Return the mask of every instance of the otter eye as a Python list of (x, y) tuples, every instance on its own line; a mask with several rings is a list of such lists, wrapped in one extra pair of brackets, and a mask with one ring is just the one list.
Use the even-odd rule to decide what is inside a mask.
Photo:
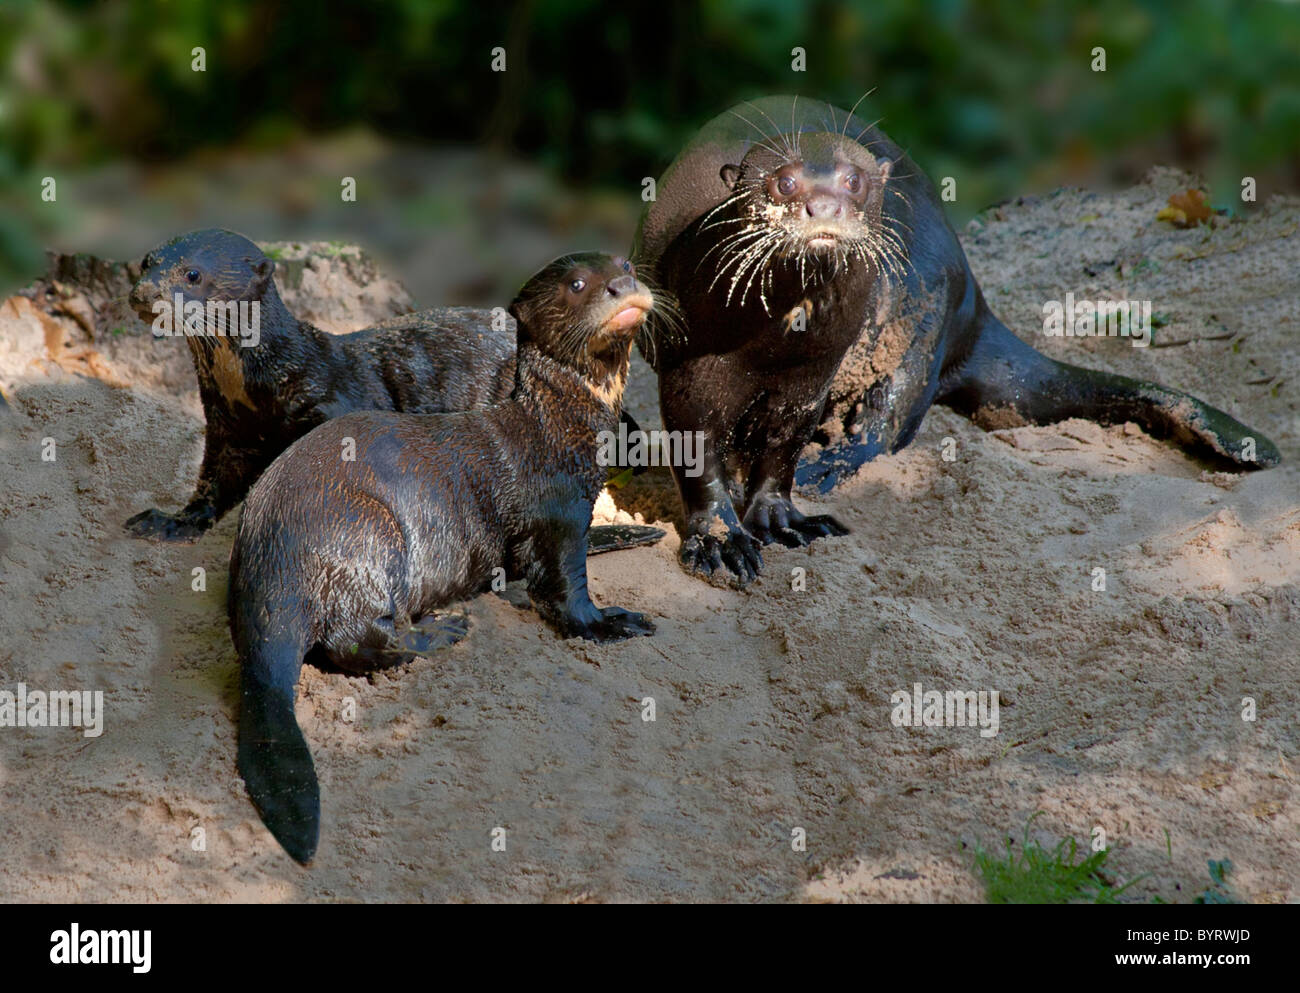
[(142, 269), (148, 269), (153, 267), (153, 258), (152, 254), (147, 254), (142, 261)]
[(569, 285), (569, 289), (574, 293), (581, 293), (586, 287), (586, 281), (580, 278), (575, 278)]
[(195, 269), (191, 269), (186, 272), (185, 277), (190, 283), (198, 283), (201, 277), (201, 275), (199, 271)]
[(785, 196), (791, 195), (796, 190), (796, 182), (792, 176), (787, 175), (781, 177), (778, 181), (777, 188), (780, 193)]
[(846, 188), (853, 194), (857, 194), (861, 188), (861, 175), (855, 172), (850, 174), (845, 181)]

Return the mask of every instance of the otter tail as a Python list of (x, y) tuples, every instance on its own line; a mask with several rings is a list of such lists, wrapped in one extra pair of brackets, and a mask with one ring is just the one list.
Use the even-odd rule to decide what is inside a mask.
[(1075, 417), (1111, 424), (1134, 421), (1155, 437), (1170, 438), (1185, 449), (1206, 451), (1245, 468), (1256, 469), (1277, 465), (1281, 457), (1275, 445), (1264, 436), (1217, 409), (1188, 394), (1144, 381), (1061, 363), (1044, 356), (1022, 341), (986, 309), (972, 352), (959, 369), (955, 380), (935, 400), (985, 424), (996, 423), (999, 413), (1010, 412), (1033, 424), (1047, 424)]
[(295, 861), (305, 864), (313, 857), (318, 843), (320, 816), (319, 787), (310, 750), (297, 722), (294, 709), (295, 688), (305, 648), (292, 638), (255, 644), (242, 664), (238, 748), (238, 767), (251, 798), (267, 828)]

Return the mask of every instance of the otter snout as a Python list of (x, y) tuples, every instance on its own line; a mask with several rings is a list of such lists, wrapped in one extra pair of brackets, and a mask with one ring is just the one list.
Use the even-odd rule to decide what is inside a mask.
[(606, 286), (606, 293), (616, 298), (633, 294), (637, 292), (641, 285), (632, 274), (628, 273), (611, 280)]
[(147, 322), (152, 322), (156, 316), (153, 310), (153, 304), (159, 298), (158, 287), (147, 277), (143, 277), (134, 284), (128, 296), (128, 303), (140, 319)]
[(806, 203), (805, 208), (808, 218), (816, 220), (838, 220), (844, 215), (844, 205), (841, 197), (831, 194), (820, 194), (810, 197)]
[(603, 296), (606, 316), (600, 322), (605, 331), (618, 331), (632, 328), (640, 324), (654, 303), (652, 293), (635, 277), (635, 268), (629, 260), (619, 257), (613, 259), (613, 266), (621, 272), (606, 281)]

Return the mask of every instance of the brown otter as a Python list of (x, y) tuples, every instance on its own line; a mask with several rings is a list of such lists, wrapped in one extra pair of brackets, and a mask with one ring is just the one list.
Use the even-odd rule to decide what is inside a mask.
[(232, 636), (242, 665), (238, 765), (263, 821), (294, 859), (306, 863), (315, 851), (319, 828), (319, 789), (309, 749), (294, 716), (294, 691), (304, 656), (320, 656), (348, 670), (367, 671), (452, 644), (466, 633), (465, 618), (435, 614), (435, 609), (485, 590), (497, 566), (525, 580), (534, 607), (560, 634), (603, 641), (653, 633), (649, 618), (617, 607), (597, 608), (588, 597), (585, 538), (605, 473), (597, 463), (597, 434), (616, 427), (631, 345), (654, 299), (625, 260), (595, 254), (561, 257), (529, 280), (510, 307), (519, 331), (516, 384), (509, 401), (482, 409), (437, 416), (365, 411), (330, 420), (290, 446), (263, 474), (245, 500), (231, 557), (228, 606)]
[[(273, 278), (276, 264), (250, 241), (234, 232), (210, 229), (177, 236), (147, 254), (129, 300), (141, 318), (157, 327), (160, 317), (181, 305), (205, 310), (197, 333), (184, 335), (193, 358), (206, 420), (205, 450), (195, 494), (176, 515), (152, 508), (132, 516), (124, 526), (133, 535), (169, 541), (195, 541), (243, 497), (257, 477), (286, 446), (329, 418), (361, 409), (432, 413), (466, 410), (507, 399), (515, 384), (515, 330), (513, 320), (494, 320), (492, 310), (444, 308), (404, 315), (347, 335), (331, 335), (292, 315), (279, 297)], [(663, 535), (658, 529), (630, 525), (593, 528), (592, 552), (653, 542)], [(235, 319), (220, 326), (229, 306), (257, 302), (257, 327), (239, 328)]]
[[(670, 165), (642, 216), (634, 256), (680, 304), (681, 334), (664, 338), (647, 358), (659, 373), (662, 416), (668, 431), (704, 431), (704, 474), (694, 477), (674, 471), (687, 520), (680, 560), (692, 572), (749, 582), (761, 568), (760, 544), (800, 545), (847, 530), (830, 516), (805, 517), (790, 500), (794, 482), (827, 490), (881, 452), (896, 451), (910, 442), (930, 405), (938, 401), (979, 420), (992, 411), (1040, 424), (1077, 416), (1107, 423), (1133, 420), (1150, 432), (1251, 469), (1276, 464), (1280, 457), (1272, 442), (1220, 411), (1178, 390), (1051, 361), (1017, 338), (989, 310), (931, 182), (897, 145), (854, 115), (818, 102), (783, 95), (737, 106), (706, 125)], [(849, 352), (877, 358), (869, 377), (841, 365)], [(812, 438), (825, 444), (816, 457), (798, 466), (802, 449)], [(904, 317), (908, 331), (886, 340)]]

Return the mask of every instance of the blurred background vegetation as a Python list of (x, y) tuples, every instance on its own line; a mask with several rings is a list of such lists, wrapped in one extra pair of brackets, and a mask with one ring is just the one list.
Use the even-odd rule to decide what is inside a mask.
[[(346, 237), (390, 260), (423, 303), (483, 302), (502, 291), (495, 278), (474, 275), (505, 265), (507, 286), (545, 259), (503, 256), (493, 239), (522, 253), (545, 246), (623, 248), (635, 222), (642, 176), (657, 175), (698, 125), (742, 98), (793, 91), (849, 107), (871, 90), (862, 107), (933, 176), (958, 176), (957, 224), (991, 202), (1069, 184), (1131, 183), (1155, 163), (1185, 166), (1209, 178), (1215, 202), (1234, 195), (1242, 175), (1257, 177), (1261, 196), (1300, 188), (1300, 4), (1278, 0), (1104, 0), (1082, 3), (1023, 0), (873, 0), (861, 3), (716, 0), (610, 5), (587, 0), (538, 0), (516, 4), (438, 0), (322, 3), (318, 0), (63, 0), (6, 0), (0, 7), (0, 284), (10, 288), (41, 270), (43, 248), (94, 250), (124, 258), (140, 255), (163, 235), (207, 224), (237, 227), (256, 238)], [(358, 205), (339, 202), (339, 176), (358, 176)], [(506, 48), (508, 72), (490, 72), (491, 48)], [(44, 176), (60, 181), (55, 204), (39, 199)], [(1090, 69), (1093, 46), (1106, 47), (1107, 72)], [(790, 70), (795, 45), (807, 50), (807, 71)], [(193, 47), (206, 49), (206, 72), (191, 70)], [(535, 223), (534, 239), (511, 225)]]

